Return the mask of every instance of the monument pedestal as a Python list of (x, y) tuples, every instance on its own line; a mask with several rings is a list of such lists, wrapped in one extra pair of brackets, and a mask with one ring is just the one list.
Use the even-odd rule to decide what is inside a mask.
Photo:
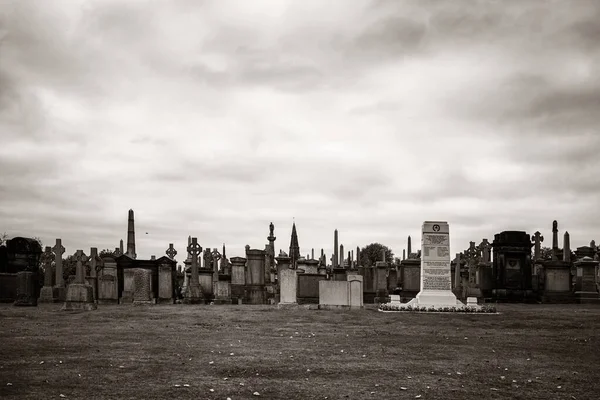
[[(41, 288), (40, 292), (40, 296), (38, 300), (38, 303), (55, 303), (60, 302), (60, 299), (58, 295), (58, 288), (51, 286), (45, 286)], [(64, 302), (64, 297), (63, 300)]]
[(185, 304), (204, 304), (205, 300), (199, 283), (197, 284), (190, 283), (187, 288), (183, 302)]
[(444, 291), (436, 290), (422, 290), (416, 295), (415, 299), (411, 300), (408, 305), (416, 306), (437, 307), (435, 308), (446, 307), (454, 307), (459, 306), (461, 307), (465, 305), (459, 300), (457, 298), (451, 290)]
[(71, 283), (67, 289), (65, 302), (61, 310), (64, 311), (81, 310), (88, 311), (97, 309), (97, 305), (94, 301), (93, 293), (93, 289), (90, 285), (84, 284)]

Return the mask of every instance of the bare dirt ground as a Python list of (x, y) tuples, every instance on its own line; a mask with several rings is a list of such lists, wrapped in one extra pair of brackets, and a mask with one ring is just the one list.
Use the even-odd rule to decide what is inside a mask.
[(498, 305), (500, 315), (381, 313), (372, 308), (360, 311), (279, 310), (272, 306), (101, 306), (92, 312), (59, 312), (60, 305), (21, 308), (0, 304), (0, 399), (250, 399), (600, 399), (600, 307), (580, 305)]

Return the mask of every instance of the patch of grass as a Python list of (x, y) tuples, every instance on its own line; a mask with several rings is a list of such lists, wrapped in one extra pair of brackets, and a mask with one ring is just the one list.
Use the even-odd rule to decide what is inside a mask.
[(0, 305), (0, 399), (38, 399), (58, 398), (61, 393), (68, 399), (248, 399), (257, 391), (263, 399), (414, 399), (418, 394), (423, 399), (595, 399), (600, 391), (600, 307), (575, 305), (498, 305), (498, 315), (381, 313), (373, 307), (363, 311), (323, 311), (300, 309), (279, 310), (271, 306), (100, 306), (98, 310), (84, 313), (58, 311), (61, 305), (46, 305), (35, 308), (24, 308)]

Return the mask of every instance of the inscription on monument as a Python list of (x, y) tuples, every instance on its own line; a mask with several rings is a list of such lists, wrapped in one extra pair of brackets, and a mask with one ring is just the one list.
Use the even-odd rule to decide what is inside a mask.
[(438, 229), (432, 229), (437, 233), (431, 233), (423, 232), (422, 247), (423, 251), (422, 260), (422, 286), (421, 290), (451, 290), (450, 254), (449, 249), (449, 235), (446, 233), (440, 233), (439, 226)]

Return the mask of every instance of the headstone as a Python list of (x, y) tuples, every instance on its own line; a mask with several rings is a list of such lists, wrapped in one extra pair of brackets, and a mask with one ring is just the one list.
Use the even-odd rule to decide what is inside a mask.
[(188, 245), (187, 252), (192, 256), (191, 263), (191, 280), (189, 283), (185, 294), (184, 303), (189, 304), (196, 304), (204, 302), (204, 298), (199, 281), (198, 261), (198, 257), (202, 252), (202, 247), (198, 244), (197, 240), (194, 236), (191, 241), (190, 245)]
[(447, 222), (443, 221), (424, 221), (422, 228), (422, 239), (421, 278), (420, 291), (415, 298), (408, 303), (414, 306), (455, 307), (461, 307), (465, 305), (458, 301), (451, 289), (451, 277), (449, 241), (449, 226)]
[(61, 310), (67, 311), (74, 310), (94, 310), (98, 307), (94, 301), (93, 292), (93, 288), (89, 285), (85, 283), (85, 278), (84, 263), (88, 261), (89, 257), (85, 255), (82, 250), (77, 250), (74, 256), (76, 263), (76, 272), (75, 281), (68, 286), (66, 294), (65, 302)]
[(118, 288), (118, 281), (117, 264), (114, 258), (110, 256), (103, 256), (102, 267), (100, 274), (98, 277), (98, 304), (113, 304), (118, 303), (119, 299)]
[(17, 272), (17, 297), (14, 303), (15, 306), (37, 306), (36, 283), (36, 274), (31, 271), (27, 270)]
[(62, 245), (62, 240), (57, 238), (55, 245), (52, 249), (55, 255), (55, 295), (59, 301), (64, 301), (66, 294), (63, 273), (62, 260), (62, 256), (66, 249)]
[[(174, 289), (173, 285), (174, 279), (174, 275), (173, 266), (166, 263), (161, 263), (158, 268), (158, 302), (160, 303), (173, 304), (175, 299), (174, 298)], [(168, 257), (173, 260), (174, 255)]]
[(296, 293), (297, 295), (297, 270), (292, 268), (291, 263), (291, 258), (286, 256), (276, 257), (277, 264), (279, 292), (280, 296), (279, 304), (285, 305), (292, 304), (297, 304)]
[(98, 270), (100, 266), (99, 263), (101, 260), (98, 255), (98, 250), (95, 246), (90, 249), (90, 256), (89, 260), (90, 272), (89, 276), (86, 276), (85, 279), (86, 283), (92, 287), (93, 291), (93, 295), (94, 301), (97, 301), (97, 281), (98, 283), (97, 276)]
[(50, 246), (47, 246), (44, 253), (42, 255), (41, 261), (44, 267), (44, 285), (40, 291), (40, 296), (38, 300), (39, 303), (53, 303), (59, 301), (56, 295), (56, 292), (54, 286), (54, 271), (52, 266), (55, 257)]
[(152, 291), (152, 285), (151, 281), (152, 275), (152, 271), (148, 269), (142, 268), (134, 268), (134, 287), (133, 304), (151, 304), (155, 303), (154, 298)]
[(536, 261), (540, 259), (541, 259), (541, 243), (543, 242), (544, 238), (539, 231), (536, 231), (534, 235), (530, 238), (534, 243), (534, 260)]
[(265, 278), (265, 251), (257, 249), (248, 249), (246, 252), (247, 257), (246, 280), (246, 286), (245, 286), (247, 297), (246, 303), (253, 304), (266, 304), (266, 290), (264, 276)]

